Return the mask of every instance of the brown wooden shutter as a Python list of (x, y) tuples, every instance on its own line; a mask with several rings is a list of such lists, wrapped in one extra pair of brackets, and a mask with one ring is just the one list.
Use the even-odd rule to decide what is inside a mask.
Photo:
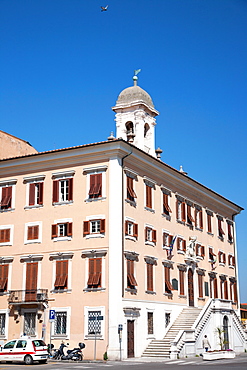
[(59, 180), (54, 180), (53, 183), (53, 202), (56, 203), (59, 201), (58, 195), (59, 193)]
[(173, 235), (169, 235), (168, 238), (168, 246), (170, 246), (172, 242), (173, 238)]
[(29, 204), (30, 206), (35, 205), (35, 185), (36, 187), (35, 183), (31, 183), (29, 186)]
[(198, 274), (198, 288), (199, 292), (197, 293), (199, 293), (199, 297), (202, 298), (203, 298), (203, 279), (202, 275)]
[(232, 265), (235, 266), (235, 256), (233, 256), (232, 259)]
[(132, 200), (133, 202), (134, 198), (137, 198), (136, 194), (133, 187), (133, 178), (132, 178), (128, 176), (127, 177), (127, 199)]
[(171, 292), (173, 289), (172, 284), (170, 282), (170, 268), (167, 266), (163, 267), (165, 268), (165, 290), (167, 293), (171, 293)]
[(2, 193), (1, 206), (4, 208), (11, 208), (12, 192), (12, 188), (11, 186), (9, 187), (3, 187), (2, 189)]
[(200, 226), (199, 224), (200, 229), (203, 229), (203, 216), (202, 209), (200, 209), (199, 212), (199, 220)]
[(201, 246), (201, 256), (204, 257), (205, 257), (205, 247), (203, 246)]
[(181, 240), (178, 236), (177, 241), (177, 250), (180, 250), (180, 240)]
[(212, 233), (211, 217), (211, 215), (209, 214), (207, 214), (207, 218), (208, 228), (208, 232), (211, 233)]
[(91, 286), (93, 285), (94, 271), (94, 258), (89, 258), (88, 262), (89, 270), (88, 280), (87, 284), (89, 288)]
[(83, 236), (90, 234), (90, 222), (88, 221), (84, 221), (83, 224)]
[(57, 225), (55, 224), (52, 225), (51, 233), (51, 237), (52, 239), (57, 237)]
[(134, 286), (137, 286), (137, 284), (136, 280), (134, 276), (134, 261), (130, 260), (127, 260), (127, 284), (128, 288), (132, 289), (136, 287)]
[(67, 235), (68, 237), (72, 237), (72, 225), (73, 227), (72, 222), (68, 222), (70, 223), (67, 223)]
[(148, 239), (148, 227), (145, 227), (144, 233), (145, 235), (145, 241), (149, 240)]
[(177, 198), (176, 203), (176, 217), (178, 221), (179, 219), (179, 205), (180, 203)]
[(125, 221), (125, 235), (128, 235), (128, 227), (129, 221)]
[(157, 240), (156, 235), (156, 230), (153, 229), (152, 232), (152, 242), (155, 243), (156, 243)]
[(56, 277), (55, 281), (54, 286), (56, 289), (65, 289), (67, 288), (68, 272), (68, 260), (64, 260), (60, 261), (56, 261)]
[(3, 243), (10, 242), (10, 229), (1, 229), (0, 232), (0, 243)]
[(27, 263), (26, 266), (26, 289), (25, 300), (28, 301), (34, 301), (36, 300), (37, 286), (37, 282), (38, 266), (38, 262), (34, 262), (30, 263)]
[(180, 289), (180, 295), (184, 295), (184, 271), (180, 270), (179, 269), (179, 273)]
[(39, 205), (43, 205), (43, 197), (44, 183), (42, 182), (38, 184), (39, 188), (39, 192), (38, 203)]
[(226, 280), (224, 283), (224, 297), (227, 301), (228, 299), (228, 285)]
[(196, 256), (199, 256), (199, 244), (196, 244), (195, 250), (196, 254)]
[(68, 181), (68, 201), (72, 201), (73, 199), (73, 178), (69, 178)]
[(8, 274), (9, 266), (8, 264), (3, 264), (1, 265), (0, 266), (0, 290), (2, 291), (6, 291), (7, 289)]
[(97, 174), (96, 181), (96, 185), (95, 194), (97, 197), (101, 197), (102, 195), (102, 173), (98, 173), (100, 174)]
[(149, 291), (153, 291), (153, 265), (148, 263), (147, 264), (147, 290)]
[(134, 223), (133, 226), (133, 235), (137, 240), (138, 236), (138, 224)]
[(152, 188), (150, 186), (146, 185), (146, 207), (147, 207), (151, 209), (152, 209)]
[(100, 222), (100, 233), (105, 233), (105, 219), (101, 219)]
[(163, 193), (163, 203), (164, 209), (168, 212), (166, 213), (170, 213), (172, 212), (170, 206), (169, 208), (168, 199), (168, 194)]
[(181, 217), (183, 222), (186, 222), (186, 206), (185, 202), (182, 202), (181, 205)]
[(186, 240), (183, 240), (182, 243), (183, 251), (186, 252)]
[(218, 292), (217, 283), (217, 279), (215, 276), (214, 281), (214, 298), (218, 298)]

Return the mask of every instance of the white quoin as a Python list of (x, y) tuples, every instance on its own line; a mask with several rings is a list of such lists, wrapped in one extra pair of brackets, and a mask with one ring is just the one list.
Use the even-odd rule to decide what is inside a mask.
[(116, 113), (115, 117), (116, 125), (116, 137), (121, 138), (133, 144), (144, 151), (156, 157), (155, 148), (155, 129), (156, 121), (155, 117), (160, 113), (154, 108), (154, 105), (150, 96), (147, 92), (138, 86), (134, 85), (123, 90), (119, 95), (116, 104), (112, 109)]

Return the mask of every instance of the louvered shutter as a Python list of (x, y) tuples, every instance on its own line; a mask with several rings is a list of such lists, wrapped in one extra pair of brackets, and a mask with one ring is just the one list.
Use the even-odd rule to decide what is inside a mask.
[(182, 202), (181, 205), (181, 217), (183, 222), (186, 222), (186, 206), (185, 202)]
[(34, 262), (30, 263), (27, 263), (26, 266), (26, 289), (25, 300), (28, 301), (34, 301), (36, 300), (37, 286), (37, 282), (38, 266), (38, 262)]
[(129, 222), (127, 221), (125, 221), (125, 235), (128, 235), (128, 226)]
[(155, 243), (156, 243), (157, 240), (156, 235), (156, 230), (153, 229), (152, 232), (152, 242)]
[(152, 207), (152, 188), (150, 186), (146, 185), (146, 207), (147, 207), (151, 209)]
[(57, 237), (57, 225), (55, 224), (53, 224), (51, 230), (51, 237), (52, 239)]
[(130, 260), (127, 260), (127, 273), (128, 287), (132, 289), (136, 287), (134, 286), (137, 286), (137, 284), (136, 280), (134, 276), (134, 261)]
[(95, 258), (95, 273), (94, 282), (94, 286), (99, 287), (101, 287), (101, 279), (102, 263), (102, 258)]
[(202, 209), (200, 209), (199, 214), (199, 220), (200, 226), (199, 224), (201, 230), (202, 228), (203, 230), (203, 216)]
[(178, 238), (177, 239), (177, 250), (180, 250), (180, 240), (182, 239)]
[(203, 298), (203, 282), (202, 275), (198, 274), (198, 283), (199, 297), (202, 298)]
[(180, 203), (177, 198), (176, 203), (176, 217), (178, 221), (179, 219), (179, 205)]
[(166, 289), (165, 289), (167, 293), (171, 293), (171, 292), (173, 289), (172, 285), (170, 281), (170, 268), (167, 266), (163, 267), (165, 268), (165, 285)]
[(72, 222), (69, 222), (67, 225), (67, 235), (68, 237), (72, 237)]
[(204, 257), (205, 257), (205, 247), (203, 246), (201, 246), (201, 256)]
[(83, 236), (90, 234), (90, 222), (88, 221), (84, 221), (83, 224)]
[(88, 262), (89, 270), (88, 280), (87, 284), (89, 288), (90, 287), (93, 285), (94, 273), (94, 258), (89, 258)]
[(224, 283), (224, 299), (228, 300), (228, 285), (226, 280)]
[(137, 240), (138, 236), (138, 224), (134, 223), (133, 226), (133, 235)]
[(71, 179), (68, 179), (68, 201), (72, 201), (73, 199), (73, 178), (69, 178)]
[(148, 239), (148, 229), (146, 226), (144, 231), (145, 237), (145, 241), (149, 240)]
[(100, 222), (100, 233), (105, 233), (105, 219), (101, 219)]
[(6, 291), (7, 289), (8, 274), (8, 270), (9, 266), (8, 264), (4, 264), (0, 265), (0, 290), (2, 291)]
[(53, 202), (56, 203), (59, 201), (58, 194), (59, 196), (59, 180), (54, 180), (53, 183)]
[(182, 240), (182, 243), (183, 251), (186, 252), (186, 240)]
[(43, 195), (44, 183), (42, 182), (38, 184), (39, 188), (39, 192), (38, 203), (39, 205), (43, 205)]
[(168, 194), (163, 193), (163, 203), (164, 209), (168, 212), (166, 213), (170, 213), (172, 212), (170, 206), (169, 208), (168, 199)]
[(29, 205), (31, 206), (35, 205), (35, 185), (36, 187), (35, 183), (31, 183), (29, 186)]
[(180, 295), (184, 295), (184, 271), (180, 270), (179, 269), (179, 273), (180, 289)]
[(209, 214), (207, 214), (207, 218), (208, 228), (208, 232), (211, 233), (212, 233), (211, 219), (211, 215)]
[(11, 208), (12, 189), (11, 185), (10, 187), (3, 187), (2, 190), (2, 195), (1, 206), (5, 208)]
[(147, 290), (149, 291), (153, 291), (153, 265), (148, 263), (147, 264)]

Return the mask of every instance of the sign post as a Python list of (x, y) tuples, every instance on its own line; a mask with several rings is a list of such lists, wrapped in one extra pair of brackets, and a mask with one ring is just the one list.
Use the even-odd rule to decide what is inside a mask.
[(123, 325), (121, 324), (118, 325), (119, 342), (120, 357), (120, 361), (122, 361), (122, 347), (121, 349), (122, 337)]
[(55, 310), (51, 310), (53, 309), (49, 310), (49, 314), (50, 330), (50, 355), (51, 353), (51, 338), (52, 328), (52, 324), (55, 320)]
[(98, 321), (100, 321), (104, 319), (104, 317), (102, 316), (89, 316), (89, 321), (95, 321), (95, 329), (94, 327), (95, 337), (94, 352), (94, 360), (96, 360), (96, 348), (97, 336), (96, 329)]

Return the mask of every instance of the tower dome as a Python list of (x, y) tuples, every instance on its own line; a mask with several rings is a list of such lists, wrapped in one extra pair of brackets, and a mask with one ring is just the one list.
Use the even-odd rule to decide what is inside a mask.
[(123, 106), (121, 107), (133, 105), (139, 103), (137, 104), (143, 103), (149, 107), (154, 109), (154, 105), (152, 100), (149, 94), (139, 86), (135, 85), (124, 89), (119, 95), (116, 104), (116, 106)]

